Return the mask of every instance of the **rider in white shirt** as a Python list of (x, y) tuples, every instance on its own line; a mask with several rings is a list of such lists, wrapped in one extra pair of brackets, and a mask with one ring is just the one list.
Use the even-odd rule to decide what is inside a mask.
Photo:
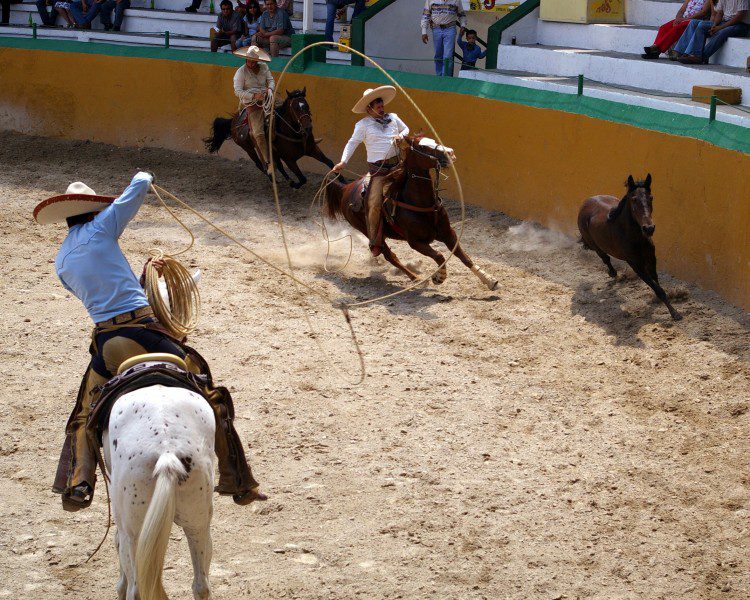
[(344, 149), (341, 160), (332, 170), (337, 173), (344, 169), (359, 144), (364, 141), (371, 178), (367, 200), (367, 228), (371, 253), (376, 257), (381, 251), (381, 212), (384, 194), (385, 175), (398, 165), (399, 149), (396, 142), (409, 133), (409, 127), (394, 113), (386, 113), (384, 107), (397, 95), (393, 86), (382, 86), (377, 88), (366, 90), (361, 98), (351, 110), (355, 113), (369, 115), (357, 123), (352, 136)]

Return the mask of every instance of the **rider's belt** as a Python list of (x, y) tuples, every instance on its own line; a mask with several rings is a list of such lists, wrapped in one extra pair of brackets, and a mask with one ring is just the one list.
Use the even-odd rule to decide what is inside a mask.
[(116, 325), (129, 322), (136, 319), (154, 315), (151, 306), (147, 306), (118, 315), (108, 320), (96, 323), (96, 327), (102, 327)]
[(448, 28), (455, 28), (455, 23), (450, 23), (452, 24), (437, 24), (433, 25), (433, 28), (447, 29)]
[(385, 160), (377, 161), (372, 163), (368, 163), (371, 173), (380, 169), (389, 169), (396, 166), (399, 161), (398, 156), (394, 156)]

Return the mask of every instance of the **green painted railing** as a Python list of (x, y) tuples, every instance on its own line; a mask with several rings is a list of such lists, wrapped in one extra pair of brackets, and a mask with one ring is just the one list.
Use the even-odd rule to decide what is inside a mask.
[[(351, 47), (363, 54), (365, 51), (365, 25), (367, 21), (398, 0), (378, 0), (376, 3), (362, 11), (358, 16), (352, 19), (351, 28)], [(356, 55), (352, 55), (352, 60), (351, 64), (355, 66), (364, 66), (364, 59)]]
[(534, 10), (540, 6), (540, 0), (526, 0), (525, 2), (513, 10), (495, 23), (488, 29), (487, 45), (487, 52), (485, 66), (486, 69), (497, 69), (498, 50), (501, 40), (501, 36), (504, 31), (528, 15)]

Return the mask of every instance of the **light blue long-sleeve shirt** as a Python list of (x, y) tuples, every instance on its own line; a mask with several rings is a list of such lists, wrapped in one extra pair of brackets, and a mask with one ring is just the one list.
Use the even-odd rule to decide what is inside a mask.
[(89, 222), (72, 227), (63, 243), (55, 261), (56, 271), (64, 287), (82, 301), (94, 323), (105, 321), (117, 315), (144, 307), (149, 304), (144, 291), (119, 246), (118, 240), (127, 225), (141, 207), (149, 188), (152, 178), (148, 173), (138, 172), (122, 195)]

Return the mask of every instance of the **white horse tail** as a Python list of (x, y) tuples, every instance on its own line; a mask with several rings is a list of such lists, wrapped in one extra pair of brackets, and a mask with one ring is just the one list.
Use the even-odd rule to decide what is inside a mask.
[(168, 600), (162, 582), (162, 571), (172, 525), (175, 515), (175, 489), (179, 478), (185, 478), (187, 474), (185, 467), (174, 453), (168, 452), (161, 455), (156, 464), (153, 475), (156, 479), (156, 485), (139, 535), (136, 553), (136, 580), (141, 600)]

